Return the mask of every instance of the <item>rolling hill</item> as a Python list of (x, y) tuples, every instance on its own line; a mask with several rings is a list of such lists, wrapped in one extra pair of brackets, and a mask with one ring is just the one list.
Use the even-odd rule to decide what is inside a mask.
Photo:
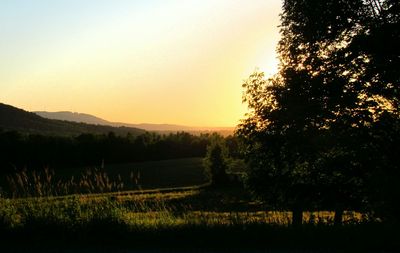
[(40, 111), (35, 111), (32, 113), (34, 113), (44, 118), (59, 120), (76, 122), (81, 123), (91, 124), (98, 125), (105, 125), (116, 126), (110, 123), (112, 122), (110, 122), (105, 120), (89, 114), (73, 112), (65, 111), (54, 112)]
[(90, 124), (106, 125), (110, 126), (119, 127), (129, 127), (143, 129), (148, 131), (152, 131), (164, 133), (172, 132), (183, 131), (195, 134), (198, 133), (206, 133), (215, 132), (219, 133), (223, 135), (228, 135), (233, 133), (234, 127), (195, 127), (179, 125), (171, 124), (153, 124), (147, 123), (135, 124), (116, 122), (111, 122), (95, 116), (89, 114), (64, 111), (57, 112), (37, 111), (33, 112), (42, 117), (50, 119), (65, 120), (75, 122), (80, 122)]
[(0, 103), (0, 129), (33, 134), (56, 135), (65, 136), (78, 135), (83, 133), (102, 134), (106, 134), (113, 131), (117, 135), (125, 135), (129, 133), (133, 135), (137, 135), (145, 133), (146, 131), (142, 129), (131, 127), (117, 127), (74, 122), (62, 120), (44, 118), (34, 113), (23, 110), (6, 104)]

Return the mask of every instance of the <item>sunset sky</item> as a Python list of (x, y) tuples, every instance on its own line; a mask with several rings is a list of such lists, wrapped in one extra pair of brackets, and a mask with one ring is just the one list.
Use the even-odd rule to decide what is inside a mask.
[(72, 111), (92, 114), (111, 121), (134, 123), (166, 123), (193, 126), (235, 126), (246, 110), (241, 101), (242, 92), (241, 83), (257, 68), (270, 75), (276, 71), (277, 60), (275, 50), (279, 37), (279, 17), (281, 0), (148, 0), (0, 0), (0, 102), (8, 104), (31, 111), (41, 110), (52, 111)]

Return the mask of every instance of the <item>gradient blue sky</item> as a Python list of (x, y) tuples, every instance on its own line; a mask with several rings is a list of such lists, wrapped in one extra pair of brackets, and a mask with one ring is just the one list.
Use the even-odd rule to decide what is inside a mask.
[(113, 121), (136, 123), (167, 123), (197, 126), (235, 126), (247, 108), (241, 102), (242, 89), (240, 84), (257, 67), (269, 74), (275, 73), (277, 62), (275, 50), (279, 37), (278, 27), (281, 1), (277, 0), (149, 0), (145, 1), (121, 0), (0, 0), (0, 102), (6, 103), (32, 111), (37, 110), (57, 111), (66, 110), (88, 113)]

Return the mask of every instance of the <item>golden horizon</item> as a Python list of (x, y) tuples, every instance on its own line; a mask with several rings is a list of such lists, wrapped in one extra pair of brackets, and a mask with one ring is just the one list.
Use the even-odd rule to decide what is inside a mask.
[(242, 83), (257, 67), (268, 74), (276, 73), (277, 63), (275, 49), (279, 36), (278, 26), (281, 3), (277, 0), (248, 2), (243, 0), (235, 1), (177, 1), (122, 1), (116, 2), (82, 1), (53, 1), (39, 0), (32, 4), (21, 2), (0, 2), (0, 13), (4, 29), (0, 30), (0, 34), (4, 39), (0, 44), (0, 101), (30, 111), (73, 111), (90, 114), (114, 122), (149, 122), (155, 124), (174, 124), (188, 126), (236, 126), (246, 111), (246, 106), (241, 103)]

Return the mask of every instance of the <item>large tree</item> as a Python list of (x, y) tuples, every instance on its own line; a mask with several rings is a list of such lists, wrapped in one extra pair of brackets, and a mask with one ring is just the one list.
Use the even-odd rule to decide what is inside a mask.
[(387, 131), (397, 132), (399, 117), (399, 89), (400, 75), (398, 69), (400, 63), (399, 2), (392, 0), (284, 0), (281, 18), (281, 39), (278, 46), (280, 61), (279, 73), (266, 81), (262, 73), (253, 73), (243, 85), (245, 89), (243, 99), (248, 105), (250, 112), (238, 127), (238, 133), (247, 144), (246, 154), (250, 167), (247, 184), (254, 194), (266, 199), (273, 206), (279, 208), (291, 208), (294, 212), (294, 223), (301, 223), (301, 213), (303, 209), (322, 208), (331, 208), (337, 211), (337, 220), (340, 221), (343, 209), (366, 207), (366, 203), (373, 204), (372, 198), (368, 191), (372, 176), (386, 174), (381, 171), (390, 166), (397, 172), (396, 157), (383, 154), (381, 145), (392, 145), (397, 148), (398, 140), (387, 135)]

